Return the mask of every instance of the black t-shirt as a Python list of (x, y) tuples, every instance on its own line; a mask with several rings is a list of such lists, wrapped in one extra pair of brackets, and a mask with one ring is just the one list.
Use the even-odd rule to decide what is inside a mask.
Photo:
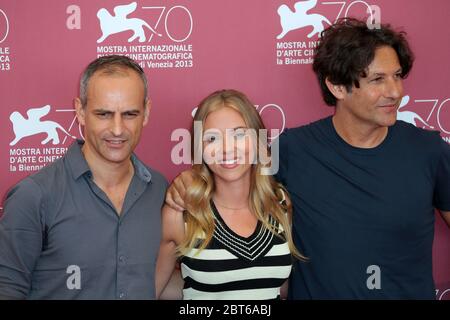
[(290, 284), (290, 299), (435, 299), (435, 294), (432, 273), (432, 245), (434, 234), (434, 208), (450, 211), (450, 147), (442, 140), (437, 132), (425, 131), (400, 121), (390, 128), (387, 137), (379, 146), (369, 149), (356, 148), (348, 144), (336, 133), (330, 116), (306, 126), (288, 130), (280, 136), (280, 168), (276, 178), (288, 188), (294, 206), (293, 231), (294, 241), (302, 253), (309, 257), (309, 262), (295, 262)]

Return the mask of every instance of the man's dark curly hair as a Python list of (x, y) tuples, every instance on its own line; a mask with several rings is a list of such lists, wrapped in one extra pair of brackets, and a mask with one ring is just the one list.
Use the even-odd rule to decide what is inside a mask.
[(396, 51), (402, 70), (401, 77), (406, 78), (413, 65), (414, 57), (405, 37), (406, 32), (396, 32), (388, 25), (381, 25), (378, 28), (370, 29), (366, 22), (351, 18), (344, 18), (339, 20), (334, 24), (322, 31), (320, 42), (316, 49), (314, 58), (313, 69), (317, 76), (325, 103), (330, 106), (336, 106), (337, 100), (327, 87), (325, 81), (327, 78), (332, 84), (345, 86), (350, 93), (353, 86), (359, 89), (359, 79), (367, 76), (366, 70), (374, 58), (376, 49), (385, 46), (391, 47)]

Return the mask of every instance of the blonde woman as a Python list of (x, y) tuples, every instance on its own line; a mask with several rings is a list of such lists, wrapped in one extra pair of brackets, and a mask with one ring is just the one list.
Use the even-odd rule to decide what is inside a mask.
[(263, 165), (258, 156), (263, 150), (267, 153), (267, 136), (263, 134), (264, 125), (254, 106), (243, 93), (233, 90), (223, 90), (212, 93), (201, 102), (194, 118), (193, 151), (194, 164), (192, 168), (193, 182), (186, 189), (186, 212), (177, 211), (165, 205), (162, 214), (163, 233), (157, 265), (156, 289), (158, 297), (162, 291), (167, 296), (166, 286), (178, 259), (184, 284), (182, 293), (184, 299), (276, 299), (282, 297), (281, 290), (286, 287), (292, 266), (292, 257), (304, 259), (293, 244), (290, 225), (291, 209), (286, 190), (270, 176), (262, 174)]

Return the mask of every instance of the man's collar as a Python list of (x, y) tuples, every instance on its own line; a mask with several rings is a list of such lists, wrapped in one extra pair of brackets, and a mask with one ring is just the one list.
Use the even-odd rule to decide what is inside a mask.
[(131, 156), (131, 160), (135, 169), (135, 174), (142, 180), (147, 183), (150, 183), (151, 181), (152, 176), (150, 172), (144, 164), (139, 160), (135, 154), (132, 154)]
[(86, 160), (81, 150), (81, 149), (85, 141), (77, 139), (69, 148), (65, 156), (72, 172), (72, 176), (75, 181), (81, 176), (89, 172), (90, 174), (90, 169)]
[[(69, 164), (72, 174), (73, 179), (76, 180), (83, 175), (87, 173), (91, 173), (91, 171), (81, 149), (85, 141), (77, 139), (69, 148), (67, 152), (65, 157)], [(150, 171), (146, 167), (136, 156), (137, 155), (131, 154), (131, 160), (135, 169), (135, 174), (142, 180), (147, 183), (149, 183), (152, 177)]]

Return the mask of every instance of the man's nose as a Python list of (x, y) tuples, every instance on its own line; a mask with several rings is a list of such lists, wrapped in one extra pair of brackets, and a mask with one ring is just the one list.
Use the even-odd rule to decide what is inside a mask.
[(120, 114), (115, 114), (114, 116), (111, 130), (114, 136), (119, 136), (123, 133), (124, 127), (124, 125), (122, 117)]
[(401, 78), (395, 78), (388, 80), (388, 81), (386, 89), (386, 97), (397, 100), (398, 99), (400, 99), (403, 95), (403, 82)]

